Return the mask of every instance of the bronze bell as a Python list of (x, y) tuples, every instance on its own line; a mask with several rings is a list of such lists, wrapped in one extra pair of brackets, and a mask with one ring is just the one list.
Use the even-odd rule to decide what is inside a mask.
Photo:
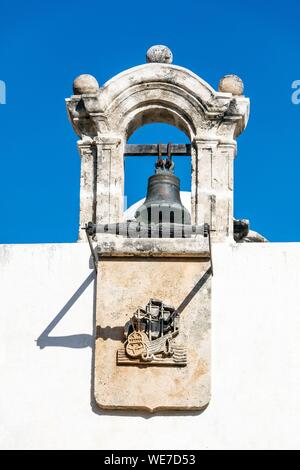
[(161, 224), (191, 224), (191, 217), (189, 212), (182, 204), (180, 196), (180, 180), (173, 173), (174, 167), (174, 163), (171, 156), (168, 151), (168, 158), (164, 160), (159, 156), (155, 166), (156, 168), (155, 174), (148, 179), (148, 184), (146, 200), (137, 210), (135, 214), (135, 219), (142, 224), (154, 225)]

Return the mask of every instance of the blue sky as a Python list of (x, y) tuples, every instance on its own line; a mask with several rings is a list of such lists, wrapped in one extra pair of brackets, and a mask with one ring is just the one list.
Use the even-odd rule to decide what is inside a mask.
[[(7, 90), (6, 105), (0, 105), (0, 151), (1, 167), (0, 206), (1, 220), (0, 243), (72, 242), (76, 240), (79, 208), (79, 185), (80, 163), (76, 145), (76, 137), (67, 119), (64, 99), (72, 94), (72, 80), (81, 73), (94, 74), (101, 85), (116, 74), (128, 68), (145, 62), (145, 52), (152, 44), (166, 44), (173, 50), (174, 63), (189, 68), (216, 88), (220, 78), (225, 74), (234, 73), (240, 76), (245, 84), (245, 94), (251, 98), (251, 113), (248, 127), (238, 140), (238, 154), (235, 164), (235, 217), (250, 218), (252, 228), (262, 233), (272, 241), (300, 241), (299, 198), (300, 158), (299, 144), (300, 122), (300, 105), (291, 104), (292, 82), (300, 78), (300, 53), (299, 2), (289, 0), (278, 3), (261, 2), (176, 0), (126, 1), (29, 1), (25, 2), (2, 0), (0, 6), (1, 23), (0, 40), (0, 80), (5, 81)], [(143, 167), (132, 159), (126, 163), (126, 193), (130, 204), (144, 196), (147, 178), (152, 172), (152, 160)], [(187, 139), (174, 128), (162, 125), (154, 125), (139, 129), (132, 137), (131, 142), (147, 143), (164, 142), (183, 142)], [(184, 159), (177, 166), (177, 174), (181, 177), (182, 189), (189, 189), (189, 162)]]

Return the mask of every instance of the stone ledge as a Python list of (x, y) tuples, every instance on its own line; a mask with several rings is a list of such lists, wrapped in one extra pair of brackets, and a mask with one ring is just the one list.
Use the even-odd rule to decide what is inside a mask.
[(102, 235), (98, 237), (97, 252), (100, 257), (109, 256), (150, 257), (168, 257), (172, 256), (177, 257), (191, 257), (210, 258), (208, 238), (204, 238), (203, 236), (198, 236), (194, 238), (187, 239), (177, 238), (168, 239), (140, 238), (126, 238), (119, 236)]

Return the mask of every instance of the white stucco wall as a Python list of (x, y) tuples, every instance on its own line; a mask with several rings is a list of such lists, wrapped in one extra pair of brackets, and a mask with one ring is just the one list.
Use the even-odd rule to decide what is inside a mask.
[(215, 275), (213, 281), (212, 342), (212, 399), (208, 409), (201, 414), (149, 415), (95, 411), (91, 405), (91, 375), (93, 319), (93, 284), (87, 244), (35, 245), (1, 245), (0, 250), (0, 284), (1, 298), (0, 321), (0, 448), (36, 448), (177, 449), (300, 448), (299, 424), (300, 420), (300, 244), (242, 244), (232, 247), (221, 245), (212, 247)]

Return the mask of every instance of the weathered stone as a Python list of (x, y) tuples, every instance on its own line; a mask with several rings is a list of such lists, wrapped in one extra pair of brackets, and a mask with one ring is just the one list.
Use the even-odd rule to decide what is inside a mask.
[[(201, 410), (207, 406), (210, 396), (210, 292), (211, 286), (210, 263), (204, 259), (178, 258), (132, 258), (130, 262), (125, 258), (100, 258), (97, 285), (97, 304), (95, 366), (95, 400), (100, 407), (110, 409), (125, 409), (130, 408), (141, 409), (151, 412), (167, 409), (172, 410)], [(124, 326), (139, 306), (145, 306), (151, 297), (161, 299), (166, 303), (174, 305), (180, 311), (180, 332), (177, 342), (187, 348), (187, 365), (179, 367), (136, 365), (117, 365), (117, 352), (125, 347)]]
[(250, 227), (249, 220), (245, 219), (237, 220), (235, 218), (234, 223), (234, 240), (238, 243), (242, 243), (263, 242), (267, 242), (268, 240), (262, 235), (255, 231), (251, 230), (250, 231)]
[(152, 257), (171, 257), (208, 258), (210, 257), (208, 238), (199, 235), (198, 237), (187, 239), (180, 238), (166, 239), (162, 238), (158, 239), (150, 238), (143, 238), (139, 239), (127, 238), (121, 236), (107, 235), (101, 235), (103, 234), (97, 236), (97, 252), (100, 257), (114, 256), (115, 257), (143, 257), (147, 256)]
[(248, 235), (249, 231), (249, 220), (245, 219), (241, 219), (237, 220), (235, 218), (234, 223), (234, 240), (238, 242)]
[(162, 45), (155, 45), (151, 47), (150, 47), (147, 52), (146, 57), (147, 62), (150, 63), (156, 62), (159, 63), (172, 63), (173, 59), (173, 55), (171, 50), (166, 46)]
[(263, 243), (268, 242), (268, 239), (264, 237), (264, 236), (257, 232), (252, 230), (249, 230), (248, 235), (243, 238), (240, 241), (240, 243)]
[(244, 89), (244, 85), (242, 80), (237, 76), (233, 74), (232, 74), (224, 76), (221, 80), (220, 80), (218, 88), (220, 92), (229, 93), (233, 93), (231, 94), (239, 96), (243, 95)]
[(97, 92), (99, 88), (98, 82), (97, 82), (96, 78), (91, 75), (87, 74), (82, 74), (75, 79), (73, 83), (73, 87), (74, 95), (88, 94)]

